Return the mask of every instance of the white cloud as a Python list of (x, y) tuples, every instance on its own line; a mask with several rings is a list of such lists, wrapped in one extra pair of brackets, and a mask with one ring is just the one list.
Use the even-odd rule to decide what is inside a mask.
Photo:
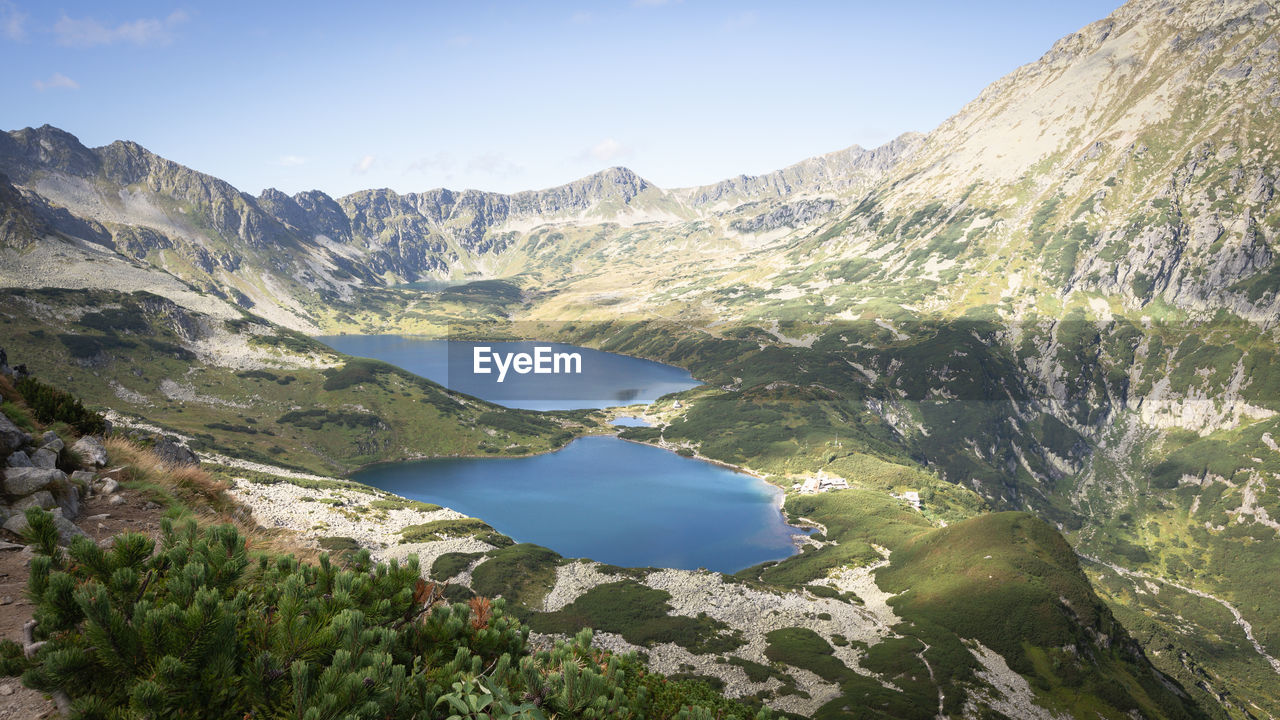
[(278, 158), (277, 165), (285, 167), (295, 167), (304, 165), (308, 160), (304, 157), (293, 155), (283, 155)]
[(354, 174), (361, 175), (366, 174), (374, 165), (377, 159), (372, 155), (365, 155), (353, 166), (352, 171)]
[(80, 87), (77, 82), (63, 74), (56, 72), (45, 80), (38, 80), (34, 81), (33, 86), (38, 90), (42, 92), (47, 90), (60, 89), (76, 90)]
[(613, 138), (607, 138), (580, 152), (578, 156), (579, 160), (593, 159), (602, 163), (609, 163), (631, 154), (631, 149)]
[(113, 27), (105, 24), (92, 17), (72, 18), (63, 14), (53, 27), (58, 44), (63, 46), (87, 48), (124, 43), (137, 46), (166, 45), (173, 41), (175, 29), (190, 18), (183, 10), (176, 10), (164, 19), (143, 18), (121, 23)]
[(26, 37), (25, 23), (29, 16), (23, 12), (13, 3), (6, 0), (0, 0), (0, 34), (13, 41), (23, 41)]

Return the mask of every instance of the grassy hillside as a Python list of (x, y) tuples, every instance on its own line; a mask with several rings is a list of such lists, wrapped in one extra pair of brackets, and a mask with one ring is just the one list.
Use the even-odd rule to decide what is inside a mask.
[(192, 438), (192, 448), (324, 474), (341, 474), (366, 464), (397, 459), (450, 455), (516, 455), (556, 448), (595, 423), (584, 413), (541, 414), (504, 408), (449, 392), (438, 385), (381, 362), (345, 357), (310, 339), (251, 317), (225, 321), (183, 310), (161, 298), (144, 293), (123, 294), (102, 291), (6, 290), (0, 314), (8, 354), (81, 396), (91, 406), (109, 408)]

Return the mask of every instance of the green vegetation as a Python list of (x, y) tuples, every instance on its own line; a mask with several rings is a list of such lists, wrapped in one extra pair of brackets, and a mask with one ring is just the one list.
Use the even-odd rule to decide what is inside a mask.
[(36, 604), (37, 636), (46, 641), (29, 659), (13, 640), (0, 645), (0, 665), (6, 674), (21, 673), (27, 685), (70, 698), (78, 718), (279, 716), (285, 713), (308, 717), (420, 717), (440, 711), (485, 711), (495, 718), (571, 716), (600, 719), (634, 714), (657, 718), (675, 718), (685, 708), (725, 718), (768, 717), (718, 695), (698, 681), (671, 680), (647, 673), (635, 658), (605, 655), (589, 648), (589, 632), (545, 652), (531, 653), (520, 625), (503, 613), (503, 602), (477, 598), (466, 604), (444, 604), (435, 586), (422, 582), (416, 562), (371, 566), (365, 553), (341, 570), (324, 555), (317, 566), (300, 563), (291, 557), (249, 556), (244, 538), (230, 525), (199, 530), (194, 522), (177, 529), (166, 521), (159, 545), (145, 535), (121, 534), (108, 551), (77, 537), (67, 554), (59, 546), (51, 515), (35, 507), (28, 514), (31, 538), (40, 551), (33, 560), (28, 594)]
[(484, 557), (485, 553), (471, 553), (449, 552), (438, 556), (431, 568), (431, 576), (440, 580), (447, 580), (455, 576), (474, 562), (477, 558)]
[(378, 428), (385, 427), (385, 422), (379, 417), (371, 413), (344, 411), (332, 411), (325, 409), (313, 409), (288, 412), (279, 418), (276, 422), (319, 431), (326, 423), (353, 429), (360, 428)]
[[(585, 413), (561, 413), (550, 419), (539, 413), (503, 409), (475, 400), (460, 401), (436, 384), (389, 365), (352, 359), (338, 369), (318, 370), (290, 354), (293, 341), (262, 344), (254, 338), (271, 337), (278, 329), (250, 316), (225, 325), (225, 331), (240, 333), (253, 347), (268, 351), (289, 370), (236, 370), (203, 363), (186, 354), (187, 334), (209, 324), (206, 318), (153, 295), (92, 290), (45, 290), (3, 290), (5, 347), (11, 358), (19, 358), (39, 376), (57, 371), (60, 388), (78, 396), (88, 410), (110, 407), (126, 416), (135, 415), (191, 438), (192, 448), (316, 474), (338, 475), (375, 462), (440, 455), (519, 454), (541, 452), (561, 446), (596, 423)], [(97, 330), (105, 321), (90, 317), (89, 326), (57, 318), (82, 316), (83, 308), (129, 308), (128, 333)], [(304, 343), (293, 349), (328, 359), (347, 360), (309, 339), (282, 331), (280, 337)], [(88, 358), (75, 358), (59, 335), (84, 338), (68, 342), (94, 345)], [(490, 412), (508, 429), (493, 430), (476, 419)], [(56, 314), (52, 319), (31, 308)], [(174, 350), (155, 350), (157, 344)]]
[(839, 682), (849, 677), (852, 673), (842, 662), (833, 657), (833, 650), (826, 640), (812, 630), (792, 627), (775, 630), (767, 634), (768, 646), (765, 651), (766, 656), (771, 660), (811, 671), (828, 681)]
[(391, 496), (384, 499), (371, 501), (368, 505), (372, 508), (385, 511), (406, 509), (421, 512), (433, 512), (443, 509), (439, 505), (401, 498), (395, 496)]
[(33, 377), (29, 376), (19, 379), (16, 383), (17, 390), (36, 419), (42, 423), (64, 423), (73, 427), (81, 434), (102, 434), (106, 428), (106, 422), (101, 414), (87, 410), (79, 398), (44, 383)]
[(653, 589), (633, 580), (621, 580), (596, 586), (559, 611), (532, 615), (528, 619), (531, 628), (537, 631), (573, 634), (584, 627), (621, 634), (628, 642), (643, 646), (667, 642), (676, 643), (697, 654), (730, 652), (744, 643), (737, 632), (730, 632), (725, 624), (701, 614), (696, 618), (668, 614), (670, 594), (664, 591)]
[(488, 552), (488, 558), (474, 569), (472, 575), (472, 588), (479, 594), (489, 596), (502, 596), (514, 604), (513, 611), (519, 614), (526, 608), (537, 607), (548, 590), (554, 585), (555, 569), (562, 559), (558, 554), (548, 549), (533, 544), (519, 543)]
[(510, 540), (499, 534), (487, 524), (475, 518), (455, 518), (438, 520), (407, 526), (400, 530), (401, 543), (415, 543), (432, 542), (450, 538), (476, 537), (486, 541), (494, 540), (499, 544), (510, 544)]
[(736, 656), (730, 656), (727, 661), (730, 665), (741, 667), (746, 674), (749, 681), (753, 683), (761, 683), (767, 681), (770, 677), (776, 678), (785, 683), (795, 683), (791, 677), (773, 667), (740, 658)]

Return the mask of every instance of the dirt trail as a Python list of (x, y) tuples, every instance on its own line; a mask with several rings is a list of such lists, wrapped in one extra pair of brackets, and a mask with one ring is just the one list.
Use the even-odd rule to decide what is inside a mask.
[[(159, 523), (163, 510), (132, 491), (122, 489), (119, 493), (126, 501), (119, 505), (108, 505), (107, 496), (97, 496), (87, 500), (76, 523), (90, 538), (99, 541), (125, 531), (142, 532), (155, 537), (159, 535)], [(33, 606), (24, 595), (29, 574), (28, 565), (32, 554), (16, 544), (17, 536), (0, 533), (0, 543), (0, 584), (0, 638), (22, 642), (22, 625), (32, 617)], [(0, 720), (36, 720), (59, 717), (53, 702), (39, 692), (24, 687), (18, 677), (0, 677)]]

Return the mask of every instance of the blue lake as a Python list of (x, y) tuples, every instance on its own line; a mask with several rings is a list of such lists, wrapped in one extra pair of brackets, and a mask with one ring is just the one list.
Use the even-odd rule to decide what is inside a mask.
[(783, 559), (797, 551), (793, 538), (801, 531), (786, 525), (777, 505), (780, 491), (757, 478), (657, 448), (608, 437), (580, 437), (558, 452), (529, 457), (441, 459), (374, 466), (355, 475), (352, 479), (408, 498), (439, 504), (481, 519), (515, 540), (543, 545), (567, 557), (584, 557), (621, 566), (695, 569), (701, 567), (730, 573), (764, 561)]
[[(315, 338), (341, 353), (388, 362), (454, 390), (509, 407), (537, 410), (559, 410), (609, 407), (651, 402), (664, 394), (690, 389), (701, 384), (685, 370), (661, 363), (566, 344), (542, 342), (482, 342), (440, 340), (400, 335), (340, 335)], [(474, 373), (475, 348), (489, 348), (490, 353), (533, 353), (538, 346), (550, 348), (551, 353), (574, 353), (580, 356), (580, 374), (521, 374), (510, 370), (500, 383), (492, 362), (486, 365), (491, 372), (486, 374)]]

